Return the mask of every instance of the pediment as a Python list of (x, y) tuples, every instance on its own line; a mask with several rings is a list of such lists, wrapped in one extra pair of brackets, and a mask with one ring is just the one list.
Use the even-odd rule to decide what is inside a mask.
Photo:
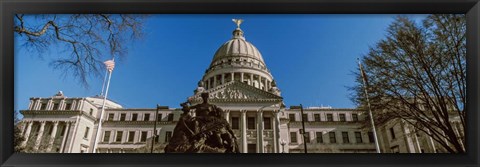
[[(205, 91), (210, 94), (209, 100), (213, 102), (248, 102), (277, 101), (282, 101), (283, 99), (282, 97), (263, 90), (257, 88), (244, 83), (235, 81), (232, 81), (225, 84), (217, 86), (218, 87)], [(194, 102), (201, 102), (200, 92), (189, 98)]]

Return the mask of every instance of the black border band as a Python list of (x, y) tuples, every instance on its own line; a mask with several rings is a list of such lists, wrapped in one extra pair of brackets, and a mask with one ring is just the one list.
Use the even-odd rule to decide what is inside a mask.
[[(477, 166), (480, 148), (478, 144), (480, 131), (478, 120), (480, 120), (479, 115), (476, 111), (480, 108), (479, 98), (480, 93), (478, 81), (480, 77), (479, 64), (480, 32), (480, 9), (477, 1), (457, 0), (401, 0), (386, 1), (382, 0), (337, 0), (309, 1), (277, 0), (249, 1), (229, 0), (225, 1), (215, 0), (206, 0), (199, 2), (194, 0), (144, 1), (127, 0), (111, 1), (99, 1), (56, 0), (41, 2), (30, 0), (9, 0), (0, 2), (0, 9), (2, 17), (0, 46), (1, 54), (0, 61), (1, 65), (0, 70), (1, 83), (0, 100), (1, 135), (0, 142), (0, 165), (5, 166), (83, 166), (87, 165), (96, 166), (100, 165), (111, 166), (202, 166), (221, 165), (242, 166), (246, 165), (259, 166), (294, 166), (298, 165), (307, 166), (375, 166), (379, 165), (400, 166), (418, 165), (427, 166)], [(252, 14), (274, 13), (291, 14), (296, 13), (303, 14), (307, 13), (354, 14), (391, 14), (410, 13), (414, 14), (429, 13), (467, 13), (467, 103), (466, 110), (469, 111), (467, 119), (467, 154), (461, 154), (242, 154), (238, 155), (230, 154), (158, 154), (154, 155), (144, 154), (13, 154), (13, 137), (14, 71), (13, 13), (179, 13), (190, 14), (194, 13), (211, 14), (243, 13)]]

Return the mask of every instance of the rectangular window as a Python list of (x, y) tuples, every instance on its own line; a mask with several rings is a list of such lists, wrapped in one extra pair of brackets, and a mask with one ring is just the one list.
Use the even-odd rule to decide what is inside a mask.
[(114, 114), (112, 113), (111, 112), (108, 116), (108, 121), (113, 121), (114, 119)]
[(144, 117), (143, 121), (149, 121), (150, 119), (150, 114), (145, 114)]
[(320, 122), (321, 121), (320, 116), (320, 114), (314, 114), (314, 118), (315, 122)]
[(84, 138), (88, 138), (90, 128), (88, 127), (86, 127), (84, 135)]
[(173, 121), (174, 117), (175, 116), (171, 113), (169, 114), (168, 115), (168, 121)]
[(345, 122), (346, 120), (346, 115), (344, 114), (339, 114), (339, 118), (341, 122)]
[(172, 137), (172, 132), (171, 131), (167, 131), (165, 137), (165, 143), (168, 143), (169, 142), (171, 137)]
[(123, 113), (120, 115), (120, 121), (125, 121), (126, 115), (127, 114)]
[(162, 114), (158, 114), (157, 117), (157, 121), (161, 121), (163, 116)]
[(358, 120), (358, 114), (352, 114), (352, 121), (357, 122)]
[(140, 142), (146, 142), (147, 135), (147, 131), (142, 131), (141, 133)]
[(121, 142), (123, 137), (123, 131), (117, 131), (116, 142)]
[(395, 133), (393, 127), (391, 128), (390, 129), (391, 138), (393, 139), (397, 138), (395, 136)]
[(41, 107), (40, 110), (46, 110), (47, 104), (48, 103), (41, 103)]
[(134, 142), (135, 132), (136, 131), (129, 131), (128, 142)]
[(316, 142), (319, 143), (323, 143), (323, 136), (322, 132), (316, 132)]
[(289, 114), (289, 118), (290, 122), (295, 122), (295, 118), (296, 120), (295, 115), (296, 114)]
[(72, 104), (70, 103), (66, 103), (65, 110), (71, 110), (72, 106)]
[(306, 132), (304, 136), (305, 137), (305, 141), (306, 143), (310, 143), (310, 139), (311, 141), (310, 137), (310, 133), (308, 132)]
[(54, 103), (53, 106), (53, 110), (58, 110), (59, 108), (59, 103)]
[(110, 141), (110, 137), (111, 133), (110, 131), (105, 131), (104, 134), (103, 142), (109, 142)]
[(297, 143), (297, 132), (290, 132), (290, 142), (293, 143)]
[(368, 132), (369, 141), (370, 143), (374, 143), (375, 141), (374, 137), (373, 132)]
[(333, 114), (327, 114), (327, 121), (333, 121)]
[(308, 115), (306, 114), (302, 114), (302, 117), (303, 121), (308, 122)]
[(350, 143), (349, 139), (348, 132), (342, 132), (342, 137), (343, 143)]
[(139, 115), (135, 113), (133, 114), (132, 115), (131, 121), (137, 121), (138, 116)]
[(355, 132), (356, 143), (363, 143), (361, 132)]
[(255, 117), (248, 117), (247, 120), (248, 129), (256, 129), (255, 126), (256, 125), (255, 122)]
[(232, 117), (232, 122), (231, 125), (232, 123), (231, 127), (232, 125), (232, 129), (239, 129), (239, 118), (237, 117)]
[(330, 143), (336, 143), (336, 139), (335, 132), (329, 132), (329, 135)]
[(264, 129), (268, 129), (268, 130), (272, 129), (271, 120), (269, 117), (264, 117), (263, 119), (264, 125)]

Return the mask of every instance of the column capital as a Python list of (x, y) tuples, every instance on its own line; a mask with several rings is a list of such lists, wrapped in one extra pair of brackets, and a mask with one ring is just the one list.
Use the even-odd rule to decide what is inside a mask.
[(263, 113), (264, 110), (262, 109), (257, 109), (257, 111), (255, 112), (259, 113)]
[(242, 114), (247, 112), (247, 110), (240, 110), (240, 111)]

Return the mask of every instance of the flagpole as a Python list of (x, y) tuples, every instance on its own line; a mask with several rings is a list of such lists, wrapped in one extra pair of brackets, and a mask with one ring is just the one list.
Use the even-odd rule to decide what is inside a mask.
[(361, 73), (362, 79), (364, 84), (363, 88), (364, 86), (365, 95), (367, 103), (369, 114), (371, 125), (372, 125), (373, 133), (375, 141), (376, 151), (377, 153), (381, 153), (379, 146), (377, 134), (372, 112), (367, 89), (368, 85), (368, 81), (367, 80), (366, 75), (362, 67), (360, 60), (358, 60), (358, 62)]
[[(103, 97), (103, 103), (101, 109), (100, 117), (96, 133), (95, 140), (93, 144), (93, 153), (96, 153), (97, 151), (97, 147), (100, 134), (99, 132), (100, 132), (102, 127), (104, 114), (106, 102), (107, 97), (110, 83), (111, 77), (113, 70), (113, 66), (115, 65), (109, 65), (106, 63), (105, 63), (107, 67), (108, 75), (107, 86), (106, 84), (105, 94)], [(110, 62), (114, 64), (114, 57)]]
[(107, 80), (108, 70), (106, 70), (104, 79), (102, 84), (102, 88), (100, 96), (103, 97), (104, 90), (105, 86), (106, 78)]

